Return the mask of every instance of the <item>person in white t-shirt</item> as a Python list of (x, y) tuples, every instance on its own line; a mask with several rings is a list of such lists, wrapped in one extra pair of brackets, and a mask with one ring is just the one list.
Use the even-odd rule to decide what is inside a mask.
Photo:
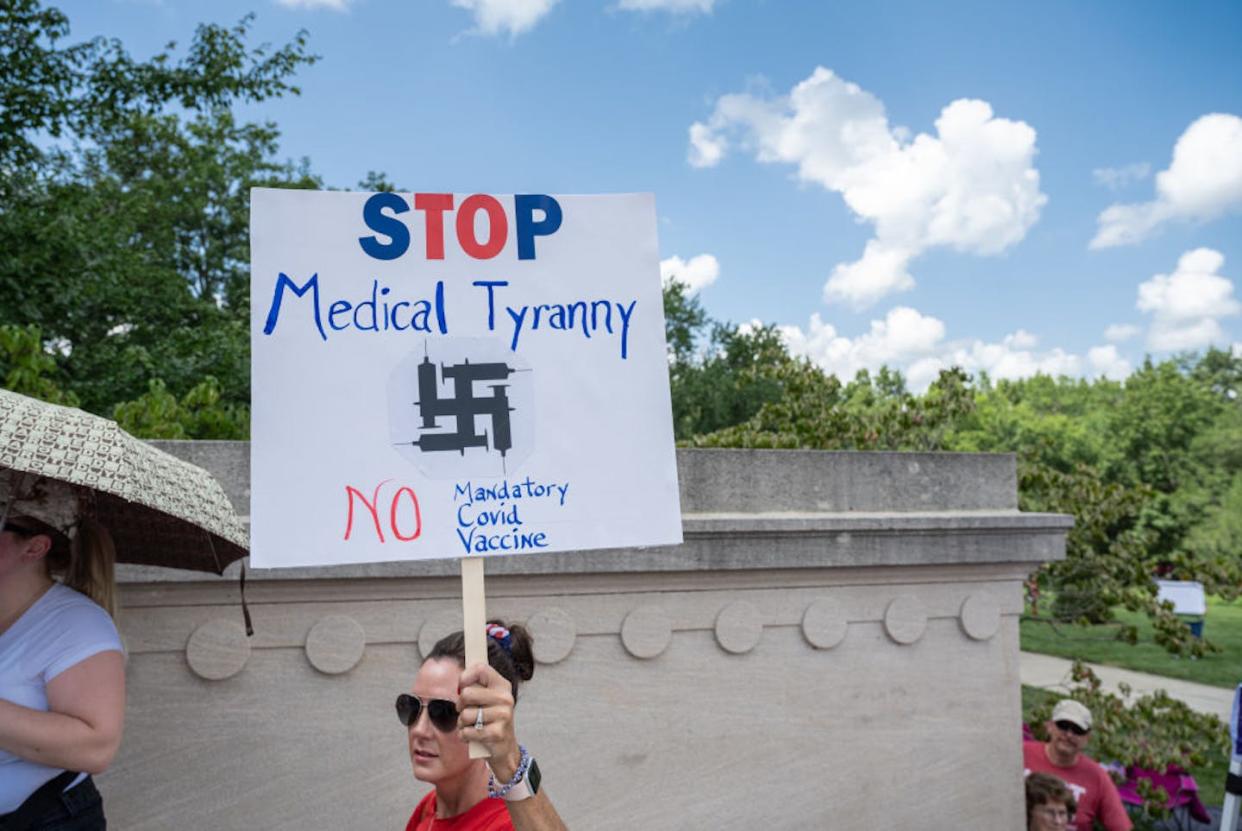
[(104, 829), (103, 802), (89, 775), (102, 772), (112, 762), (121, 742), (125, 701), (124, 648), (112, 618), (114, 553), (108, 532), (92, 520), (80, 517), (75, 492), (66, 485), (46, 480), (29, 483), (10, 471), (0, 471), (0, 823), (17, 820), (38, 831)]

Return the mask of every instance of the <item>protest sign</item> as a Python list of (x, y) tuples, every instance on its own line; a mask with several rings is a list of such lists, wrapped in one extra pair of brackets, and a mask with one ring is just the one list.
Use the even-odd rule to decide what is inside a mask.
[(251, 563), (262, 568), (475, 556), (494, 557), (543, 552), (680, 543), (681, 533), (653, 197), (643, 194), (586, 196), (359, 193), (256, 189), (251, 194), (252, 436)]

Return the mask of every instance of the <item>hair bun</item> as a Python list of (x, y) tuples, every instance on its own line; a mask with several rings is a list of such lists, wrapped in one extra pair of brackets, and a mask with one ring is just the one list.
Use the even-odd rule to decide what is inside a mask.
[(533, 637), (527, 628), (520, 624), (508, 624), (500, 620), (494, 620), (489, 623), (506, 628), (510, 637), (509, 654), (512, 659), (516, 673), (522, 681), (529, 681), (533, 676), (535, 665), (533, 654)]

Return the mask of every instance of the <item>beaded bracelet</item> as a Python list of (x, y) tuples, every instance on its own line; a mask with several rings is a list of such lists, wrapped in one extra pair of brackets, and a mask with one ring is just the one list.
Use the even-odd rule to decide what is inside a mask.
[(526, 748), (519, 744), (520, 758), (519, 765), (511, 780), (499, 789), (495, 787), (496, 781), (489, 764), (489, 773), (488, 794), (490, 798), (502, 799), (519, 783), (524, 779), (530, 764), (531, 758)]

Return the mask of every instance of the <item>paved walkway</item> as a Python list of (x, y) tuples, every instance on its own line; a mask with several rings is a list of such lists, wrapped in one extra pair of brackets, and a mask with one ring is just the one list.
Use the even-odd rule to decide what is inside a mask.
[[(1214, 714), (1228, 723), (1234, 696), (1233, 690), (1101, 665), (1087, 664), (1100, 679), (1105, 689), (1117, 693), (1117, 685), (1122, 682), (1129, 684), (1134, 697), (1163, 688), (1171, 697), (1182, 701), (1198, 712)], [(1020, 675), (1022, 684), (1041, 688), (1066, 690), (1069, 686), (1071, 660), (1036, 653), (1022, 652), (1020, 656)]]

